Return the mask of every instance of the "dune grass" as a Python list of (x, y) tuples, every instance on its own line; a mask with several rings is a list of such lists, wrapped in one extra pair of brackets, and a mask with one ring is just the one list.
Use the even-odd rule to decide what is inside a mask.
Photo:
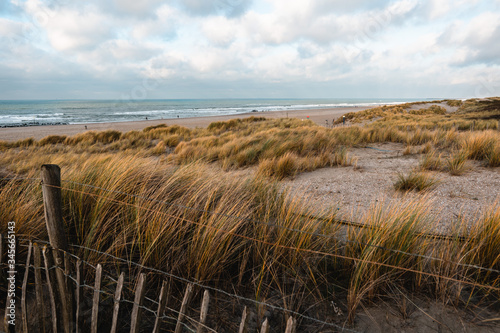
[(404, 173), (398, 173), (396, 182), (394, 184), (394, 189), (402, 191), (411, 191), (413, 190), (418, 192), (428, 190), (439, 184), (440, 180), (436, 178), (429, 173), (420, 171), (413, 170), (406, 174)]
[[(365, 303), (388, 295), (393, 288), (410, 292), (421, 290), (454, 304), (469, 306), (499, 295), (498, 291), (472, 286), (464, 282), (500, 287), (499, 273), (479, 270), (465, 265), (474, 265), (500, 270), (500, 202), (494, 203), (474, 219), (461, 221), (448, 232), (452, 237), (445, 240), (424, 237), (440, 221), (428, 212), (432, 203), (425, 194), (411, 198), (404, 196), (399, 203), (376, 202), (361, 219), (369, 228), (341, 227), (335, 212), (312, 210), (308, 198), (284, 188), (279, 180), (323, 167), (352, 166), (357, 159), (348, 152), (350, 148), (378, 142), (395, 142), (405, 144), (407, 154), (424, 152), (419, 169), (399, 176), (394, 188), (404, 191), (425, 191), (437, 185), (439, 176), (432, 176), (427, 170), (459, 175), (466, 171), (468, 160), (475, 160), (485, 166), (498, 167), (500, 163), (500, 134), (489, 117), (492, 111), (482, 105), (481, 111), (474, 112), (470, 102), (461, 104), (458, 114), (448, 114), (436, 106), (414, 113), (405, 106), (380, 107), (348, 116), (349, 123), (357, 125), (331, 129), (295, 119), (248, 118), (214, 123), (205, 129), (163, 125), (125, 133), (115, 131), (89, 132), (70, 137), (50, 136), (38, 141), (28, 139), (15, 142), (0, 142), (0, 170), (10, 174), (36, 178), (41, 164), (50, 163), (58, 164), (62, 167), (64, 220), (72, 243), (89, 247), (241, 294), (260, 300), (272, 299), (293, 311), (303, 311), (339, 298), (344, 299), (348, 319), (353, 321), (358, 308)], [(0, 185), (0, 232), (6, 232), (6, 221), (15, 220), (19, 236), (47, 239), (44, 223), (40, 183), (31, 181), (1, 180)], [(98, 254), (82, 251), (79, 255), (92, 262), (103, 260)], [(243, 168), (255, 168), (254, 172), (233, 174)]]
[[(439, 262), (408, 254), (449, 258), (456, 262), (498, 269), (500, 256), (500, 224), (499, 203), (493, 204), (478, 220), (464, 222), (470, 229), (460, 229), (457, 234), (474, 237), (465, 242), (438, 243), (422, 236), (437, 222), (428, 212), (432, 203), (425, 196), (390, 204), (379, 200), (361, 219), (373, 228), (348, 228), (348, 243), (342, 241), (345, 230), (338, 224), (335, 213), (312, 211), (307, 198), (293, 194), (267, 178), (256, 176), (234, 178), (222, 170), (201, 162), (179, 165), (157, 162), (139, 155), (126, 157), (115, 154), (103, 154), (77, 157), (63, 168), (63, 196), (64, 218), (72, 243), (88, 247), (222, 288), (245, 285), (245, 292), (261, 300), (280, 289), (287, 297), (306, 293), (310, 295), (289, 309), (298, 310), (307, 302), (320, 303), (330, 298), (327, 286), (333, 284), (346, 291), (347, 313), (352, 321), (359, 306), (381, 295), (394, 286), (402, 290), (426, 289), (447, 297), (456, 297), (457, 283), (430, 278), (426, 273), (435, 274), (500, 287), (497, 274), (465, 270), (457, 265), (446, 268)], [(0, 192), (0, 221), (16, 220), (20, 234), (46, 239), (40, 185), (34, 181), (15, 182), (3, 182)], [(105, 260), (96, 253), (81, 251), (78, 255), (92, 262)], [(80, 183), (93, 185), (107, 190), (79, 185)], [(35, 177), (36, 169), (26, 175)], [(307, 217), (315, 214), (323, 219)], [(476, 297), (482, 293), (474, 288)], [(315, 236), (327, 234), (328, 238)], [(122, 193), (134, 193), (130, 197)]]

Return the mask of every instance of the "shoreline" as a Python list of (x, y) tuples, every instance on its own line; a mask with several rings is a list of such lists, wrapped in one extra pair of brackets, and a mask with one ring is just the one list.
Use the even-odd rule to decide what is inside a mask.
[(250, 112), (232, 115), (224, 115), (167, 119), (135, 121), (75, 124), (47, 125), (30, 126), (10, 127), (0, 128), (0, 141), (16, 141), (29, 138), (39, 140), (49, 135), (65, 135), (70, 136), (93, 130), (97, 131), (112, 130), (117, 130), (122, 132), (126, 132), (134, 130), (141, 130), (149, 126), (155, 126), (161, 124), (186, 126), (187, 128), (206, 127), (211, 123), (217, 121), (225, 121), (238, 118), (259, 117), (264, 117), (272, 119), (291, 117), (302, 119), (309, 119), (320, 125), (325, 125), (327, 120), (330, 126), (334, 118), (336, 119), (349, 112), (360, 111), (376, 107), (378, 106), (357, 106), (353, 107), (341, 107), (322, 109), (312, 109), (273, 111)]

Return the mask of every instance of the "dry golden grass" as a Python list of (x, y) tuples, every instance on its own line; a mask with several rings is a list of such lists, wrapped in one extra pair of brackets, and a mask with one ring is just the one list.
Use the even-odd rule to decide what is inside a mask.
[(419, 192), (428, 190), (436, 186), (440, 181), (429, 173), (413, 170), (406, 174), (402, 173), (398, 173), (396, 182), (394, 184), (394, 189), (402, 191), (411, 191), (413, 190)]
[[(441, 109), (432, 107), (419, 112), (410, 112), (406, 106), (383, 107), (348, 115), (350, 123), (367, 124), (330, 129), (294, 119), (267, 120), (262, 118), (239, 119), (214, 123), (205, 129), (190, 129), (179, 126), (158, 126), (125, 133), (114, 131), (88, 132), (72, 137), (49, 136), (39, 141), (28, 139), (12, 143), (0, 142), (0, 168), (10, 173), (37, 178), (40, 165), (50, 163), (62, 166), (64, 218), (72, 243), (87, 246), (222, 288), (242, 290), (260, 300), (279, 290), (280, 297), (294, 299), (286, 306), (293, 310), (324, 302), (344, 289), (350, 320), (363, 302), (381, 295), (393, 287), (402, 290), (425, 290), (447, 301), (458, 302), (465, 306), (492, 296), (499, 297), (499, 292), (474, 287), (465, 283), (479, 283), (500, 288), (499, 274), (489, 271), (479, 271), (467, 264), (500, 270), (500, 202), (488, 207), (476, 220), (463, 220), (449, 232), (455, 237), (445, 241), (422, 236), (440, 221), (428, 213), (431, 203), (425, 194), (390, 205), (381, 201), (374, 205), (361, 220), (375, 228), (341, 228), (334, 213), (313, 211), (307, 203), (308, 199), (284, 189), (278, 180), (318, 168), (355, 165), (356, 158), (349, 155), (349, 148), (377, 142), (396, 142), (406, 144), (406, 153), (425, 152), (420, 168), (459, 174), (467, 170), (467, 159), (474, 159), (492, 167), (500, 165), (500, 133), (493, 127), (492, 110), (482, 105), (482, 111), (472, 112), (475, 101), (462, 104), (460, 113), (445, 115)], [(15, 220), (20, 235), (46, 239), (40, 184), (30, 181), (0, 181), (0, 231), (5, 232), (6, 221)], [(414, 172), (400, 177), (400, 189), (424, 190), (437, 183), (426, 173)], [(234, 177), (226, 170), (256, 167), (255, 175)], [(96, 253), (80, 252), (81, 257), (95, 262), (102, 259)], [(107, 190), (82, 186), (72, 182), (90, 184)], [(324, 219), (307, 217), (313, 213)], [(310, 295), (307, 301), (297, 295)]]

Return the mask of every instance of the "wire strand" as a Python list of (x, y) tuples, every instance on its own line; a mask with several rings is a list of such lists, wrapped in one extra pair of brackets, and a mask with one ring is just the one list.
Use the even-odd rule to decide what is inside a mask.
[[(319, 233), (314, 233), (298, 229), (285, 227), (277, 224), (264, 222), (232, 215), (224, 214), (202, 209), (181, 205), (173, 204), (155, 199), (151, 199), (119, 191), (113, 191), (87, 184), (72, 182), (73, 183), (120, 194), (126, 195), (145, 200), (172, 205), (176, 207), (195, 210), (201, 212), (242, 220), (259, 224), (308, 235), (310, 236), (331, 239), (338, 241), (339, 239), (332, 235), (327, 235)], [(441, 258), (406, 252), (400, 250), (388, 248), (383, 246), (345, 239), (343, 242), (376, 248), (410, 256), (419, 257), (425, 259), (448, 263), (463, 267), (487, 271), (500, 274), (500, 270), (478, 266), (478, 265), (455, 262)], [(127, 205), (130, 205), (142, 209), (163, 214), (168, 214), (157, 210), (153, 210), (119, 200), (99, 195), (94, 193), (80, 191), (73, 189), (60, 187), (58, 188), (89, 195), (95, 196)], [(439, 240), (458, 240), (462, 241), (466, 238), (459, 236), (455, 237), (443, 235), (438, 235), (423, 233), (418, 233), (416, 236), (432, 238)], [(332, 220), (332, 222), (362, 228), (378, 228), (375, 226), (371, 226), (356, 222), (352, 222), (343, 220)], [(328, 220), (324, 218), (301, 215), (301, 217), (318, 220)], [(57, 187), (53, 185), (46, 186)]]

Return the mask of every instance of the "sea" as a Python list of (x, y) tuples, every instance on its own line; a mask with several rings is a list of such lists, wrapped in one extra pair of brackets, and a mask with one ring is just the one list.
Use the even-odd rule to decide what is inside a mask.
[(109, 100), (0, 100), (0, 127), (11, 127), (72, 124), (116, 122), (198, 117), (225, 115), (236, 115), (250, 112), (273, 111), (281, 111), (301, 109), (316, 109), (357, 106), (389, 105), (417, 101), (417, 99), (265, 99), (170, 99), (166, 100), (139, 100), (135, 101)]

